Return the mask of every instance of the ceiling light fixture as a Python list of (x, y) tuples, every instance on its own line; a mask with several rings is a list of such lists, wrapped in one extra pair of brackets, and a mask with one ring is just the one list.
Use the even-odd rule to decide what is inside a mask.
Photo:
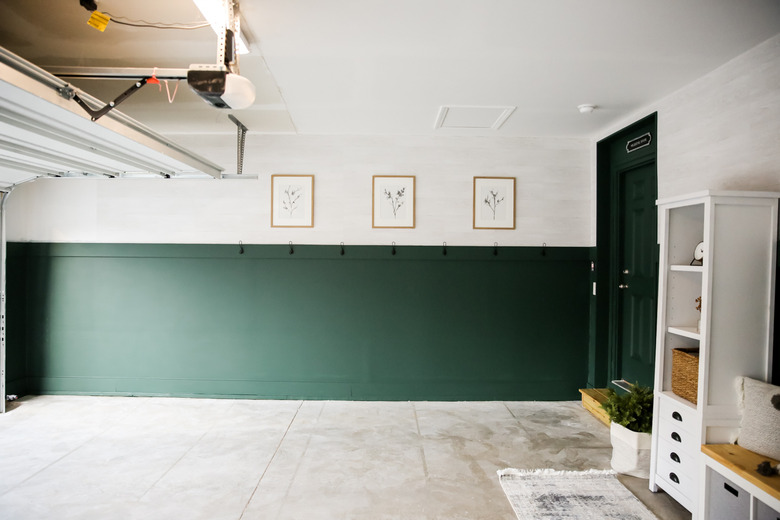
[(245, 35), (240, 29), (240, 25), (239, 16), (233, 13), (233, 4), (232, 0), (192, 0), (201, 13), (211, 26), (219, 38), (223, 38), (226, 29), (232, 29), (237, 36), (236, 41), (236, 52), (239, 54), (249, 54), (249, 46)]
[(596, 105), (592, 104), (579, 104), (577, 108), (581, 114), (589, 114), (593, 112), (597, 107)]

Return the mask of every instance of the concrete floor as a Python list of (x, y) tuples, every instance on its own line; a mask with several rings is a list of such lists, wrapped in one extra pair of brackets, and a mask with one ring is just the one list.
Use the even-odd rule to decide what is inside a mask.
[[(24, 398), (11, 404), (9, 413), (0, 416), (0, 519), (233, 519), (379, 520), (386, 519), (515, 519), (495, 472), (501, 468), (607, 469), (611, 454), (608, 429), (582, 409), (579, 402), (474, 402), (466, 403), (219, 400), (203, 399), (44, 396)], [(690, 515), (664, 494), (647, 492), (647, 480), (620, 478), (664, 520), (689, 519)]]

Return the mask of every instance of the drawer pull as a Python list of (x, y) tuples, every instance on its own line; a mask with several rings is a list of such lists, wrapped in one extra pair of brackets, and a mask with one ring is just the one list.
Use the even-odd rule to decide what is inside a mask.
[(677, 421), (682, 422), (682, 417), (680, 413), (676, 411), (672, 413), (672, 418)]
[(728, 484), (729, 483), (724, 482), (724, 489), (725, 489), (729, 492), (736, 497), (740, 496), (738, 490)]
[(675, 441), (677, 442), (681, 442), (681, 438), (679, 434), (676, 432), (672, 432), (671, 434), (671, 438)]
[(679, 455), (674, 452), (673, 451), (670, 455), (671, 460), (672, 460), (677, 463), (680, 463), (680, 459)]
[(673, 472), (669, 474), (670, 480), (676, 484), (679, 484), (680, 482), (678, 476), (674, 473)]

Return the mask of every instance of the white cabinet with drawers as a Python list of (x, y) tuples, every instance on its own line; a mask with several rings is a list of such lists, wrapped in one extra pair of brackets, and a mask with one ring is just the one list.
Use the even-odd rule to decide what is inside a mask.
[[(698, 518), (702, 458), (701, 445), (707, 443), (729, 443), (737, 433), (740, 421), (735, 381), (740, 375), (767, 381), (771, 378), (772, 330), (778, 225), (778, 193), (758, 192), (707, 192), (658, 201), (660, 247), (656, 361), (654, 389), (655, 394), (650, 486), (653, 492), (661, 488), (692, 512), (694, 519)], [(699, 349), (696, 398), (689, 401), (672, 392), (673, 349)], [(701, 263), (694, 259), (704, 253)]]

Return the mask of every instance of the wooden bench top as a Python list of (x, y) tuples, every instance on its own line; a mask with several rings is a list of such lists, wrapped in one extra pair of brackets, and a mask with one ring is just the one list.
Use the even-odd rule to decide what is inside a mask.
[(731, 470), (770, 495), (780, 500), (780, 475), (768, 476), (762, 476), (755, 470), (761, 462), (768, 461), (774, 466), (778, 464), (777, 460), (771, 459), (733, 444), (710, 444), (701, 446), (702, 452)]

